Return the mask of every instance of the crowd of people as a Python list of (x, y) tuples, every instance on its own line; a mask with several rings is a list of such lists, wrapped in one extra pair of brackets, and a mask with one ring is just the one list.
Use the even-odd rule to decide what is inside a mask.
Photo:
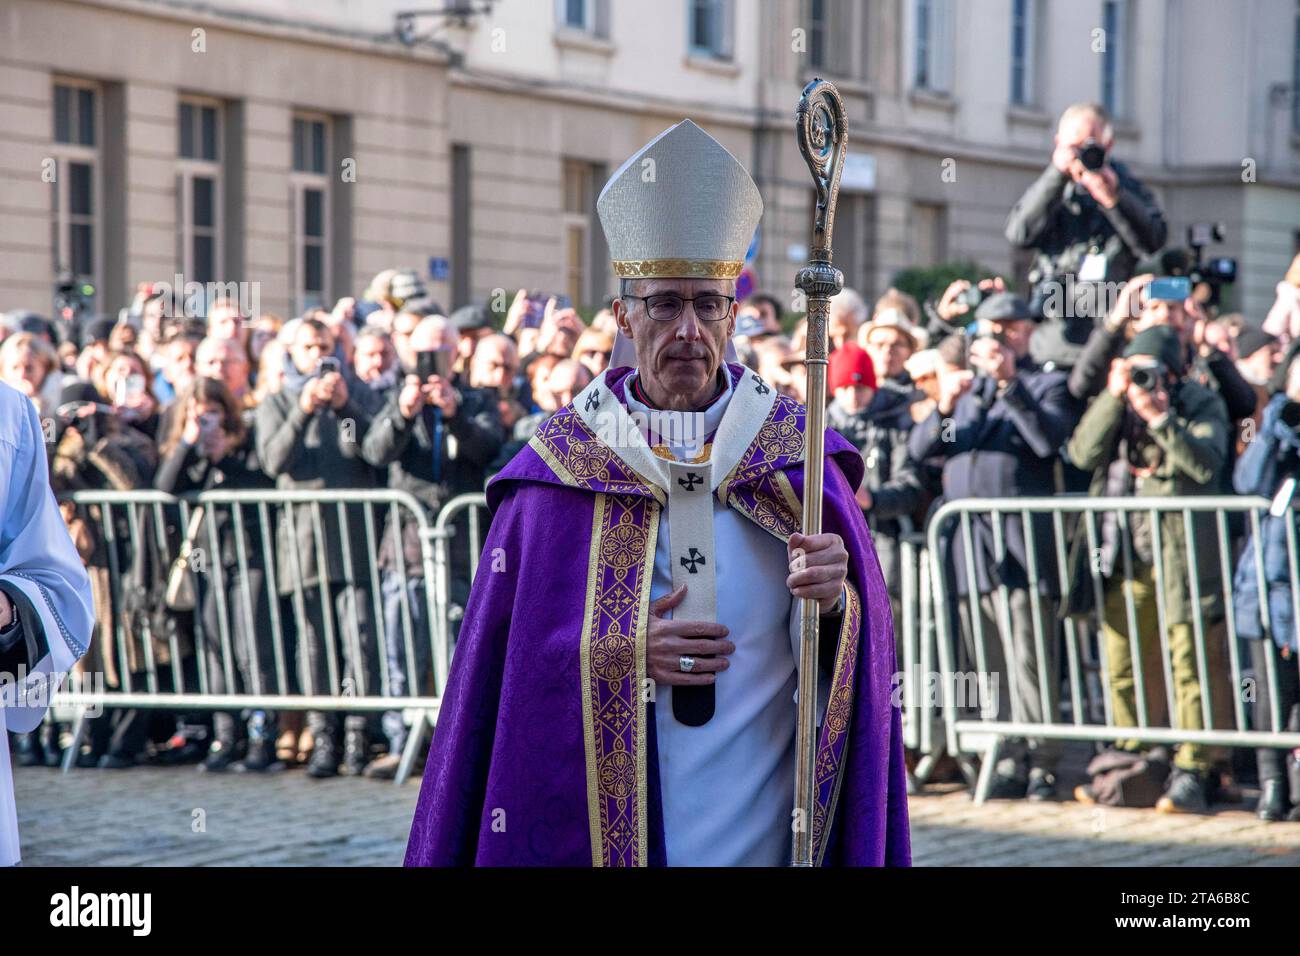
[[(520, 289), (499, 332), (488, 308), (470, 304), (445, 315), (414, 272), (391, 269), (377, 276), (363, 295), (288, 320), (272, 314), (244, 315), (233, 300), (212, 301), (201, 319), (187, 315), (166, 289), (145, 284), (121, 315), (66, 324), (26, 311), (8, 313), (0, 327), (0, 379), (29, 397), (45, 425), (52, 482), (57, 493), (94, 490), (186, 492), (288, 489), (395, 489), (410, 492), (432, 517), (455, 495), (480, 491), (548, 416), (570, 401), (608, 362), (614, 339), (606, 310), (589, 327), (573, 309)], [(403, 636), (429, 634), (421, 545), (415, 520), (387, 518), (377, 555), (367, 553), (363, 535), (343, 533), (365, 522), (358, 510), (288, 504), (265, 541), (255, 521), (235, 522), (230, 508), (197, 509), (187, 528), (170, 511), (158, 530), (144, 509), (134, 519), (64, 502), (64, 517), (92, 576), (99, 616), (99, 653), (85, 666), (103, 672), (110, 689), (180, 678), (191, 689), (202, 666), (208, 692), (339, 694), (342, 681), (353, 694), (379, 693), (379, 656), (384, 656), (387, 697), (430, 693), (429, 642)], [(344, 773), (392, 777), (409, 732), (399, 711), (369, 715), (310, 710), (299, 728), (294, 716), (257, 710), (200, 717), (121, 709), (93, 719), (79, 765), (126, 769), (143, 760), (184, 761), (200, 757), (203, 770), (263, 771), (302, 761), (315, 778)], [(221, 575), (193, 575), (198, 594), (192, 612), (179, 611), (164, 593), (170, 578), (167, 556), (147, 544), (159, 534), (175, 548), (217, 540)], [(51, 723), (16, 742), (19, 762), (57, 764), (61, 729)], [(468, 535), (453, 537), (451, 599), (457, 611), (469, 595)], [(271, 603), (276, 601), (292, 667), (289, 687), (277, 686)], [(377, 604), (364, 581), (373, 560), (382, 592)], [(374, 606), (383, 607), (383, 629), (371, 619)], [(105, 650), (102, 635), (124, 635)], [(342, 670), (327, 666), (336, 652)]]
[[(1300, 474), (1300, 263), (1298, 256), (1267, 319), (1220, 313), (1201, 292), (1134, 271), (1165, 244), (1166, 226), (1152, 195), (1121, 165), (1091, 159), (1089, 147), (1111, 148), (1110, 124), (1098, 106), (1079, 106), (1063, 115), (1051, 163), (1010, 214), (1007, 239), (1038, 252), (1023, 298), (998, 277), (956, 281), (929, 303), (892, 288), (870, 305), (850, 287), (831, 300), (828, 423), (862, 451), (866, 475), (859, 492), (899, 621), (901, 540), (946, 500), (1083, 493), (1115, 496), (1276, 495)], [(75, 334), (37, 314), (9, 313), (0, 329), (0, 380), (29, 396), (46, 423), (54, 490), (403, 489), (435, 516), (453, 496), (481, 490), (539, 428), (610, 364), (616, 332), (608, 301), (588, 322), (558, 297), (520, 288), (503, 315), (475, 303), (446, 312), (412, 271), (386, 270), (361, 294), (292, 318), (242, 314), (237, 302), (213, 301), (200, 320), (149, 284), (120, 316), (83, 321)], [(1005, 515), (995, 548), (993, 518), (974, 517), (972, 563), (949, 555), (958, 629), (970, 661), (981, 629), (987, 668), (1004, 674), (998, 719), (1061, 721), (1059, 635), (1063, 615), (1093, 613), (1108, 666), (1114, 723), (1168, 725), (1160, 628), (1171, 655), (1176, 727), (1201, 728), (1201, 687), (1211, 689), (1217, 723), (1234, 713), (1225, 621), (1232, 614), (1256, 676), (1276, 670), (1278, 701), (1260, 692), (1250, 706), (1254, 727), (1300, 730), (1300, 691), (1285, 515), (1276, 509), (1260, 521), (1263, 562), (1242, 561), (1226, 608), (1218, 560), (1197, 562), (1208, 675), (1199, 673), (1187, 553), (1218, 554), (1213, 522), (1166, 516), (1155, 534), (1144, 516), (1100, 516), (1102, 607), (1089, 607), (1091, 555), (1072, 554), (1060, 570), (1051, 527)], [(145, 641), (157, 666), (192, 674), (202, 658), (211, 693), (261, 690), (273, 670), (273, 601), (293, 655), (292, 693), (334, 694), (331, 641), (356, 693), (375, 692), (382, 656), (390, 696), (430, 692), (428, 644), (411, 661), (400, 636), (425, 633), (421, 545), (414, 521), (387, 519), (377, 555), (338, 525), (344, 510), (301, 504), (284, 507), (270, 540), (215, 508), (165, 536), (221, 541), (219, 588), (203, 575), (191, 615), (166, 607), (167, 563), (149, 549), (121, 550), (149, 534), (107, 534), (94, 513), (67, 503), (63, 514), (95, 584), (100, 636), (123, 631), (128, 650), (91, 659), (113, 688), (146, 672)], [(124, 769), (146, 759), (196, 761), (206, 770), (266, 771), (300, 761), (315, 778), (340, 773), (392, 777), (409, 733), (401, 715), (309, 711), (304, 717), (258, 709), (199, 716), (116, 709), (94, 720), (78, 763)], [(1167, 811), (1203, 811), (1230, 786), (1225, 750), (1188, 743), (1167, 749), (1120, 741), (1074, 796), (1082, 801), (1133, 802), (1139, 776), (1155, 781), (1149, 802)], [(803, 322), (780, 297), (755, 292), (739, 304), (734, 341), (741, 360), (784, 394), (804, 400)], [(995, 798), (1054, 798), (1060, 743), (1021, 739), (1004, 748), (991, 785)], [(1292, 752), (1260, 749), (1261, 817), (1300, 820), (1300, 765)], [(63, 742), (54, 723), (16, 741), (20, 763), (57, 763)], [(468, 541), (452, 537), (452, 614), (468, 597)], [(235, 667), (225, 667), (218, 615), (251, 593), (254, 606), (230, 618)], [(1119, 292), (1100, 310), (1078, 289), (1110, 282)], [(378, 563), (378, 600), (356, 569)], [(1136, 619), (1141, 660), (1132, 660), (1129, 626)], [(1051, 635), (1040, 662), (1034, 631)], [(1011, 614), (994, 606), (1005, 587)], [(112, 568), (127, 584), (110, 588)]]
[[(1212, 315), (1194, 297), (1172, 301), (1147, 294), (1157, 277), (1146, 273), (1129, 280), (1109, 314), (1090, 333), (1077, 363), (1067, 369), (1036, 363), (1031, 350), (1044, 324), (1027, 302), (990, 279), (969, 323), (962, 323), (964, 280), (947, 289), (939, 308), (946, 321), (966, 328), (930, 345), (909, 317), (917, 307), (891, 292), (869, 313), (855, 296), (844, 293), (833, 305), (832, 326), (853, 330), (831, 355), (829, 423), (862, 450), (867, 475), (857, 495), (872, 528), (893, 602), (899, 601), (899, 538), (948, 501), (1086, 493), (1116, 498), (1276, 493), (1297, 470), (1300, 414), (1300, 346), (1246, 325), (1240, 315)], [(990, 717), (1036, 723), (1062, 723), (1061, 620), (1098, 621), (1115, 725), (1202, 728), (1202, 687), (1211, 690), (1216, 728), (1233, 727), (1233, 687), (1225, 617), (1232, 613), (1260, 690), (1268, 668), (1276, 669), (1282, 726), (1275, 726), (1266, 690), (1253, 698), (1253, 727), (1295, 730), (1300, 716), (1284, 517), (1262, 518), (1270, 624), (1262, 628), (1254, 561), (1235, 561), (1234, 606), (1225, 608), (1214, 516), (1197, 513), (1189, 542), (1181, 512), (1166, 513), (1154, 534), (1147, 512), (1099, 514), (1098, 554), (1090, 554), (1083, 529), (1066, 535), (1067, 569), (1058, 567), (1058, 537), (1049, 515), (971, 515), (969, 558), (954, 522), (940, 539), (967, 663), (1001, 675), (1001, 694)], [(1201, 811), (1227, 794), (1228, 752), (1193, 744), (1179, 745), (1175, 756), (1133, 742), (1110, 751), (1075, 797), (1085, 801), (1154, 805), (1166, 811)], [(1008, 741), (992, 778), (993, 797), (1047, 799), (1057, 796), (1055, 773), (1061, 744), (1047, 739)], [(1283, 750), (1259, 750), (1259, 774), (1270, 819), (1292, 814)], [(1147, 800), (1114, 787), (1117, 762), (1130, 758), (1162, 783)], [(1208, 672), (1202, 681), (1194, 638), (1192, 593), (1199, 595)], [(1160, 629), (1168, 640), (1177, 722), (1166, 712)], [(1127, 592), (1130, 587), (1142, 660), (1132, 662)], [(1104, 607), (1091, 607), (1094, 569), (1102, 578)], [(1188, 581), (1192, 551), (1198, 555), (1196, 592)], [(1236, 553), (1254, 545), (1234, 533)], [(1288, 756), (1292, 787), (1297, 781), (1295, 756)], [(1042, 658), (1035, 635), (1046, 635)], [(998, 613), (1004, 593), (1009, 613)]]

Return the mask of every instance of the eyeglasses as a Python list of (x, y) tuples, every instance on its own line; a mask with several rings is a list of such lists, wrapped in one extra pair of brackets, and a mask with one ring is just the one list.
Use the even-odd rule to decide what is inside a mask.
[(647, 296), (625, 295), (621, 298), (638, 299), (645, 301), (647, 313), (652, 320), (660, 322), (668, 322), (676, 320), (682, 313), (685, 303), (691, 302), (697, 318), (704, 322), (716, 322), (725, 318), (730, 314), (731, 306), (735, 301), (735, 297), (714, 293), (703, 294), (690, 298), (681, 296), (675, 293), (664, 293)]

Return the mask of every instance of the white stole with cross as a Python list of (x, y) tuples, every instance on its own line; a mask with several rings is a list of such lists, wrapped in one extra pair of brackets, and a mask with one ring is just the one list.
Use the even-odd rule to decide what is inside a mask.
[[(785, 579), (789, 571), (785, 545), (741, 514), (720, 504), (712, 493), (739, 460), (771, 410), (775, 391), (748, 371), (734, 388), (730, 385), (688, 433), (699, 440), (717, 428), (707, 461), (669, 461), (656, 455), (644, 436), (598, 429), (596, 413), (603, 405), (608, 415), (626, 414), (598, 378), (573, 404), (598, 433), (619, 439), (613, 449), (642, 475), (666, 491), (667, 505), (661, 513), (650, 597), (653, 602), (686, 583), (684, 600), (667, 617), (724, 622), (737, 649), (715, 686), (716, 706), (713, 718), (701, 727), (682, 726), (673, 715), (671, 686), (655, 688), (655, 716), (667, 859), (670, 865), (785, 865), (790, 853), (790, 811), (793, 789), (797, 619)], [(635, 399), (628, 377), (624, 384), (628, 412), (640, 420), (654, 411)], [(695, 442), (665, 442), (667, 451), (689, 459), (701, 450)]]

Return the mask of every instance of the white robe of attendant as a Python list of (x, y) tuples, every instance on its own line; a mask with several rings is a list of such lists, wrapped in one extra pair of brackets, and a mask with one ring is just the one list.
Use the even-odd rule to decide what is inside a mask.
[[(715, 684), (715, 714), (699, 728), (683, 725), (674, 718), (671, 687), (656, 688), (655, 713), (667, 863), (671, 866), (785, 866), (790, 861), (795, 749), (798, 621), (786, 582), (789, 571), (786, 544), (713, 499), (716, 567), (716, 621), (727, 626), (736, 649)], [(668, 509), (661, 511), (650, 597), (652, 602), (673, 591)], [(726, 393), (703, 412), (705, 436), (717, 429), (731, 398), (729, 375)], [(634, 397), (630, 375), (624, 390), (629, 411), (648, 414), (650, 409)], [(668, 449), (681, 461), (698, 454), (700, 449), (673, 445)]]
[(50, 486), (44, 436), (34, 406), (25, 396), (0, 382), (0, 588), (10, 594), (20, 593), (35, 612), (36, 621), (20, 612), (23, 630), (39, 629), (49, 650), (38, 660), (28, 662), (26, 679), (19, 683), (20, 671), (0, 676), (0, 866), (11, 866), (21, 862), (6, 730), (17, 733), (35, 730), (43, 717), (50, 694), (89, 645), (93, 624), (93, 604), (89, 579), (64, 523)]

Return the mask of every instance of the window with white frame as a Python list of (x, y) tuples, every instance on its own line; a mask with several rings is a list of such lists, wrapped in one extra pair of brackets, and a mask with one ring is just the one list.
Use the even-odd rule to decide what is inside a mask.
[(328, 151), (329, 120), (326, 116), (299, 114), (293, 118), (293, 171), (291, 175), (292, 203), (294, 228), (293, 234), (294, 289), (297, 308), (300, 312), (325, 304), (329, 285), (330, 245)]
[(1113, 117), (1124, 116), (1127, 110), (1127, 89), (1128, 5), (1127, 0), (1104, 0), (1102, 7), (1102, 25), (1104, 45), (1101, 63), (1101, 87), (1100, 96), (1102, 104)]
[(609, 39), (610, 0), (556, 0), (556, 20), (558, 29), (565, 31), (575, 31), (585, 33), (600, 39)]
[(180, 101), (178, 111), (177, 236), (179, 266), (187, 280), (205, 284), (223, 280), (221, 214), (222, 202), (220, 126), (220, 105), (215, 101), (187, 98)]
[(809, 65), (815, 69), (824, 69), (828, 68), (830, 38), (829, 34), (830, 26), (829, 19), (828, 0), (807, 0), (807, 11), (808, 51)]
[(913, 88), (920, 90), (945, 94), (951, 89), (952, 31), (954, 14), (951, 0), (914, 0), (912, 7), (913, 43)]
[(688, 52), (695, 56), (717, 59), (730, 59), (732, 55), (733, 0), (688, 0)]
[(858, 80), (865, 79), (868, 42), (866, 31), (869, 21), (869, 11), (866, 5), (853, 0), (802, 0), (802, 19), (800, 25), (806, 32), (804, 51), (809, 69), (819, 74)]
[(564, 236), (566, 271), (565, 276), (565, 291), (574, 305), (584, 304), (588, 297), (588, 286), (591, 267), (591, 234), (594, 224), (593, 192), (594, 168), (592, 164), (576, 160), (564, 160), (564, 213), (562, 217)]
[(1030, 106), (1036, 101), (1035, 79), (1035, 67), (1037, 16), (1037, 0), (1012, 0), (1010, 102), (1015, 106)]
[(100, 222), (100, 158), (101, 98), (96, 84), (75, 80), (59, 79), (54, 84), (54, 122), (52, 155), (55, 161), (52, 233), (56, 272), (68, 271), (80, 282), (98, 287), (102, 245)]
[(594, 10), (595, 0), (557, 0), (558, 8), (558, 17), (560, 25), (571, 29), (589, 32), (594, 31)]

